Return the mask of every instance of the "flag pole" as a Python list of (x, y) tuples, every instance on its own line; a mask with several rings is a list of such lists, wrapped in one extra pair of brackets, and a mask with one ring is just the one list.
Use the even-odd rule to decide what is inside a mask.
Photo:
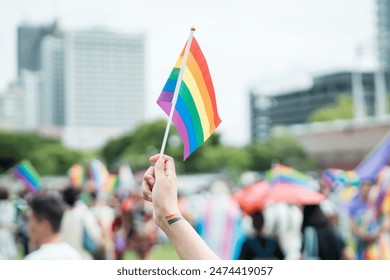
[(170, 112), (168, 121), (164, 135), (159, 157), (162, 158), (162, 157), (164, 153), (168, 137), (169, 131), (172, 121), (173, 115), (175, 108), (183, 76), (186, 64), (188, 57), (188, 55), (192, 41), (193, 35), (195, 31), (195, 27), (192, 26), (191, 29), (189, 36), (184, 54), (181, 65), (180, 70), (174, 92), (172, 102), (172, 106)]

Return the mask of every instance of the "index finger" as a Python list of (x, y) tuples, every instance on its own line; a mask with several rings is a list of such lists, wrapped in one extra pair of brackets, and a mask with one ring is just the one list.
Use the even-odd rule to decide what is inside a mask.
[(144, 175), (144, 179), (146, 176), (150, 176), (154, 178), (155, 175), (154, 166), (150, 166), (147, 170)]
[[(165, 172), (167, 176), (175, 176), (176, 173), (175, 168), (174, 160), (173, 158), (169, 156), (164, 154), (162, 157), (163, 157), (165, 165)], [(157, 154), (153, 156), (148, 159), (152, 162), (157, 162), (160, 156), (160, 154)]]
[[(157, 154), (152, 156), (148, 159), (152, 162), (157, 162), (158, 158), (159, 160), (160, 154)], [(165, 162), (169, 160), (173, 160), (173, 158), (167, 155), (163, 154), (162, 158), (164, 159), (164, 163)]]
[(173, 158), (170, 157), (166, 160), (165, 165), (165, 169), (166, 169), (165, 171), (167, 176), (175, 176), (176, 174), (175, 170), (175, 166)]

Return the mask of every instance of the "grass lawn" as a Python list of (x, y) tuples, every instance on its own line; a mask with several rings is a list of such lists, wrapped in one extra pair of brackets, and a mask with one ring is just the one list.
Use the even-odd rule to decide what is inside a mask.
[[(171, 244), (159, 244), (154, 247), (149, 257), (150, 260), (179, 260), (179, 258), (174, 248)], [(131, 251), (127, 251), (129, 252), (126, 252), (123, 259), (126, 260), (135, 260), (139, 259), (135, 252)]]

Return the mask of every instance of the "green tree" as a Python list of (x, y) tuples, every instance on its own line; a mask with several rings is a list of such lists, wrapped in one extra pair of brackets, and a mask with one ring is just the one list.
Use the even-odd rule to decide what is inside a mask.
[(351, 119), (353, 116), (353, 105), (351, 96), (344, 94), (338, 96), (335, 104), (325, 106), (321, 108), (314, 111), (309, 117), (309, 122), (322, 122), (335, 120), (340, 119)]
[(65, 147), (60, 144), (47, 144), (35, 150), (29, 155), (29, 159), (40, 175), (64, 175), (72, 165), (76, 163), (80, 163), (83, 159), (83, 155), (81, 152), (75, 151)]
[(82, 161), (85, 158), (83, 153), (66, 148), (57, 139), (47, 138), (34, 133), (28, 133), (0, 132), (0, 171), (4, 172), (8, 170), (24, 159), (30, 160), (40, 175), (46, 175), (65, 174), (69, 167), (74, 163)]
[[(101, 155), (110, 167), (117, 167), (121, 162), (129, 162), (134, 170), (146, 168), (150, 165), (148, 158), (152, 155), (160, 151), (167, 123), (166, 120), (157, 120), (150, 122), (141, 124), (132, 132), (120, 138), (109, 141), (101, 150)], [(206, 151), (210, 151), (214, 154), (216, 153), (206, 147), (216, 147), (220, 146), (220, 136), (217, 132), (210, 136), (204, 144), (197, 150), (183, 163), (183, 145), (181, 140), (175, 127), (171, 125), (165, 153), (171, 155), (176, 161), (176, 167), (178, 172), (211, 172), (210, 169), (205, 168), (204, 156)], [(214, 169), (219, 169), (217, 165)]]
[[(151, 122), (141, 124), (134, 129), (131, 133), (116, 139), (110, 141), (102, 148), (101, 153), (102, 156), (106, 162), (110, 167), (116, 166), (120, 163), (125, 162), (129, 162), (134, 170), (140, 169), (149, 166), (148, 158), (154, 154), (159, 153), (167, 123), (166, 120), (156, 120)], [(171, 126), (166, 148), (165, 153), (174, 156), (179, 156), (181, 146), (180, 141), (171, 141), (178, 137), (178, 135), (175, 127)], [(173, 142), (177, 142), (175, 146)]]
[(308, 154), (297, 141), (294, 137), (290, 136), (284, 136), (282, 137), (273, 137), (269, 142), (270, 150), (274, 151), (275, 159), (276, 160), (281, 163), (289, 166), (301, 171), (306, 171), (315, 169), (316, 165), (316, 162), (313, 157)]
[(269, 140), (270, 141), (253, 143), (246, 148), (250, 155), (252, 160), (251, 165), (251, 169), (257, 171), (265, 171), (271, 168), (273, 162), (278, 162), (287, 165), (299, 170), (305, 171), (314, 169), (316, 166), (316, 162), (299, 144), (292, 136), (284, 136), (282, 137), (274, 137)]
[[(299, 169), (305, 170), (313, 167), (315, 163), (292, 137), (285, 137), (273, 138), (269, 142), (252, 144), (247, 147), (234, 147), (226, 146), (221, 144), (221, 137), (217, 132), (209, 137), (204, 144), (191, 154), (190, 157), (183, 163), (183, 145), (175, 128), (172, 126), (165, 153), (171, 155), (175, 160), (178, 173), (206, 173), (223, 171), (228, 173), (234, 175), (246, 170), (266, 170), (270, 168), (273, 161), (276, 161), (287, 164)], [(112, 169), (115, 169), (121, 162), (128, 162), (135, 171), (150, 166), (148, 159), (151, 155), (158, 153), (160, 150), (166, 124), (166, 120), (158, 120), (152, 122), (141, 124), (131, 133), (120, 138), (108, 142), (102, 149), (101, 153), (103, 157)]]
[(255, 142), (257, 143), (250, 144), (246, 149), (250, 155), (251, 157), (251, 165), (250, 169), (254, 170), (255, 171), (265, 171), (271, 168), (271, 164), (273, 160), (277, 159), (277, 156), (275, 151), (270, 148), (269, 143), (265, 142)]
[(44, 146), (50, 144), (58, 143), (60, 141), (48, 138), (45, 138), (33, 133), (17, 133), (1, 131), (0, 134), (0, 171), (5, 171), (11, 168), (23, 159), (28, 158), (31, 152)]

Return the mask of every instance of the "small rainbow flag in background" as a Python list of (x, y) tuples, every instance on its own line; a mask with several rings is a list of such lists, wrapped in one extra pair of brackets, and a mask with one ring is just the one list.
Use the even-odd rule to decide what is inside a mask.
[(309, 186), (309, 177), (298, 171), (290, 167), (281, 164), (277, 164), (269, 171), (268, 171), (266, 175), (267, 179), (271, 186), (275, 185), (278, 183), (290, 183), (305, 187)]
[(41, 179), (40, 178), (38, 174), (30, 162), (26, 160), (24, 160), (21, 162), (12, 169), (12, 172), (14, 176), (22, 181), (28, 189), (29, 191), (33, 192), (37, 192), (41, 189), (42, 185)]
[[(184, 160), (202, 144), (203, 144), (219, 125), (221, 121), (218, 113), (214, 89), (208, 66), (205, 58), (195, 38), (191, 34), (189, 39), (174, 67), (157, 101), (158, 105), (169, 115), (173, 104), (175, 110), (172, 120), (176, 127), (184, 144)], [(176, 102), (174, 99), (174, 93), (178, 81), (181, 82)], [(183, 59), (185, 64), (182, 73), (182, 77), (180, 77), (180, 73), (183, 62)], [(187, 53), (187, 44), (191, 43)]]
[(85, 181), (86, 177), (86, 173), (84, 167), (78, 164), (74, 164), (69, 170), (68, 173), (70, 181), (72, 186), (76, 188), (81, 188)]
[(95, 159), (91, 161), (90, 166), (90, 177), (96, 185), (96, 187), (98, 191), (103, 190), (105, 183), (106, 183), (109, 176), (109, 173), (106, 167), (100, 160)]
[(327, 184), (333, 188), (335, 188), (339, 186), (360, 186), (360, 180), (359, 176), (354, 170), (346, 171), (339, 169), (334, 169), (330, 168), (325, 170), (322, 175), (322, 178), (326, 184)]
[(112, 194), (117, 190), (118, 190), (119, 184), (119, 179), (117, 175), (111, 174), (108, 177), (103, 189), (105, 193)]

